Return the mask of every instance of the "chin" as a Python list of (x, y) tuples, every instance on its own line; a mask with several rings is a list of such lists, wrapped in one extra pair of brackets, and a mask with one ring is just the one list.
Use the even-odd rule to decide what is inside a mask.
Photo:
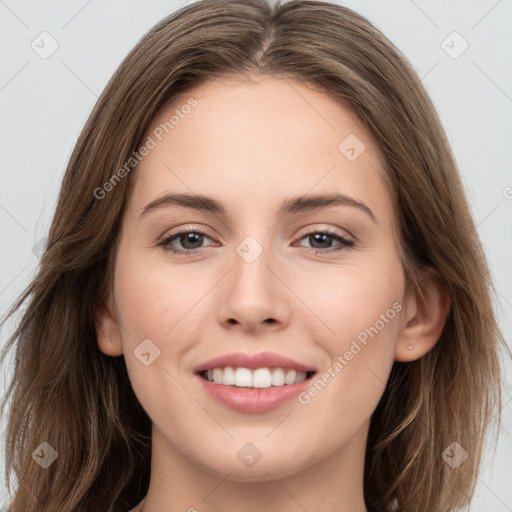
[(228, 480), (240, 482), (264, 482), (287, 477), (301, 471), (305, 463), (297, 461), (296, 457), (291, 453), (287, 455), (280, 452), (277, 458), (267, 457), (263, 454), (260, 460), (252, 464), (252, 466), (246, 466), (236, 455), (228, 457), (224, 456), (219, 462), (219, 464), (212, 465), (212, 459), (208, 459), (208, 464), (202, 464), (205, 469), (219, 477), (224, 478), (229, 474)]

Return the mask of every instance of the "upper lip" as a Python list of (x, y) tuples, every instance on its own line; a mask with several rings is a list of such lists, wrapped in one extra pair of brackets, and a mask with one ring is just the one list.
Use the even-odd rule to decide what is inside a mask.
[(277, 354), (266, 352), (262, 352), (254, 354), (238, 353), (233, 353), (214, 358), (202, 363), (195, 368), (195, 373), (200, 373), (204, 371), (217, 368), (232, 367), (244, 367), (250, 369), (255, 369), (269, 367), (278, 367), (292, 369), (299, 371), (312, 372), (316, 371), (313, 367), (296, 361), (287, 357)]

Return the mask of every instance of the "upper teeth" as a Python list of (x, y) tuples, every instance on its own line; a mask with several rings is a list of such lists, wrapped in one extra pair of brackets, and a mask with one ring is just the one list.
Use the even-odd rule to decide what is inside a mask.
[(260, 368), (253, 370), (243, 367), (234, 368), (232, 367), (210, 369), (205, 372), (207, 380), (219, 384), (241, 387), (268, 388), (272, 386), (276, 386), (289, 385), (303, 381), (307, 378), (307, 372), (297, 371), (293, 369), (279, 368)]

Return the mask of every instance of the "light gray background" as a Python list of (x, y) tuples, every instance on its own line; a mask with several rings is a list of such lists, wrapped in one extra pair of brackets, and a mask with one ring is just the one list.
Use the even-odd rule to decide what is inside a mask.
[[(0, 68), (1, 154), (0, 220), (1, 240), (0, 311), (2, 315), (34, 275), (38, 262), (32, 247), (47, 234), (54, 210), (61, 179), (76, 139), (99, 94), (120, 62), (143, 34), (160, 19), (189, 2), (167, 1), (66, 1), (0, 0), (0, 36), (3, 60)], [(512, 328), (512, 51), (512, 0), (455, 1), (365, 0), (342, 2), (367, 17), (395, 43), (412, 62), (438, 109), (458, 161), (481, 237), (488, 255), (499, 294), (498, 312), (505, 337), (510, 341)], [(495, 456), (488, 450), (471, 512), (512, 512), (512, 444), (511, 440), (512, 398), (511, 387), (504, 390), (504, 430), (500, 436)], [(60, 46), (49, 58), (43, 60), (30, 45), (44, 31), (48, 31)], [(469, 43), (468, 49), (455, 60), (446, 53), (441, 43), (455, 30)], [(4, 344), (13, 324), (9, 324), (2, 330), (0, 344)], [(460, 50), (461, 39), (444, 43), (454, 47), (452, 51)], [(511, 363), (506, 361), (506, 370), (509, 386), (512, 373)], [(0, 387), (3, 394), (7, 376), (4, 371)], [(5, 488), (0, 483), (0, 496), (5, 496)]]

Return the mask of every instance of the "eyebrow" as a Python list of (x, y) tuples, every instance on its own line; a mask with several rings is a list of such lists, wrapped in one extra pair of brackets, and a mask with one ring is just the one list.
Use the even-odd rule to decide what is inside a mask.
[[(330, 194), (322, 194), (299, 196), (293, 197), (283, 202), (278, 211), (278, 215), (283, 216), (290, 214), (297, 214), (306, 211), (316, 210), (327, 207), (334, 206), (347, 206), (356, 208), (365, 213), (377, 224), (376, 217), (370, 208), (364, 203), (349, 196), (337, 193)], [(146, 205), (140, 215), (141, 217), (147, 215), (149, 212), (154, 211), (166, 206), (179, 206), (189, 208), (222, 216), (226, 216), (226, 211), (222, 203), (212, 198), (203, 195), (170, 193), (158, 198)]]

